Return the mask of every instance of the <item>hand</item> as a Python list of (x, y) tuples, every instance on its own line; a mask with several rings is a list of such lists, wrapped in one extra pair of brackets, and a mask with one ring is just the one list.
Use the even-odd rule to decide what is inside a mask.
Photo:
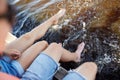
[(21, 52), (17, 50), (13, 49), (8, 50), (6, 53), (5, 51), (5, 55), (9, 56), (11, 59), (15, 60), (19, 58), (21, 56)]

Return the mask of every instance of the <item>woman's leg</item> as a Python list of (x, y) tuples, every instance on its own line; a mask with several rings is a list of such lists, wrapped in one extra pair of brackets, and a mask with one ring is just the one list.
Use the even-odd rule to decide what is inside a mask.
[(65, 13), (65, 9), (60, 10), (57, 14), (56, 14), (46, 21), (37, 27), (35, 28), (31, 31), (23, 35), (19, 38), (12, 42), (8, 45), (7, 44), (5, 52), (9, 52), (9, 50), (14, 50), (15, 49), (22, 53), (24, 52), (22, 51), (24, 51), (31, 46), (34, 42), (35, 41), (38, 39), (39, 39), (44, 36), (46, 32), (51, 26), (51, 25), (56, 24), (57, 21), (58, 23), (59, 18), (61, 18)]
[(71, 71), (67, 74), (69, 75), (67, 75), (62, 79), (65, 80), (95, 80), (96, 75), (97, 71), (97, 65), (95, 63), (91, 62), (87, 62), (83, 64), (76, 69), (74, 70), (76, 71)]
[(48, 46), (48, 43), (45, 41), (40, 41), (42, 42), (38, 42), (33, 45), (24, 52), (23, 53), (19, 59), (18, 60), (19, 64), (20, 63), (24, 70), (26, 70), (34, 60), (40, 53), (41, 52)]

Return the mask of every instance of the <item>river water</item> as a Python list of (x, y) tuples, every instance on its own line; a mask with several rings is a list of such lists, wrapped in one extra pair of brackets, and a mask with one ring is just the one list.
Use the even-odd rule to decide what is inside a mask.
[(120, 78), (120, 4), (120, 0), (11, 0), (11, 4), (16, 5), (17, 11), (18, 9), (16, 17), (18, 21), (17, 21), (12, 33), (18, 37), (34, 28), (34, 27), (38, 25), (42, 22), (46, 20), (51, 16), (55, 14), (60, 8), (66, 8), (67, 12), (65, 16), (60, 21), (58, 25), (57, 26), (59, 27), (54, 26), (48, 30), (48, 31), (45, 36), (41, 39), (39, 40), (47, 40), (49, 43), (54, 42), (61, 42), (63, 45), (63, 47), (71, 51), (75, 51), (75, 50), (80, 42), (84, 41), (86, 44), (84, 51), (83, 50), (82, 56), (81, 63), (75, 63), (71, 62), (67, 63), (62, 63), (62, 66), (67, 69), (71, 69), (75, 68), (84, 62), (91, 61), (95, 62), (98, 66), (98, 72), (96, 80), (119, 80)]

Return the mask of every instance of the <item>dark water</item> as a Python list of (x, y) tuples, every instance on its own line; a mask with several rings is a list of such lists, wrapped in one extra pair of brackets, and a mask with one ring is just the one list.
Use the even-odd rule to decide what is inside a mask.
[(18, 11), (18, 13), (16, 17), (18, 18), (18, 22), (16, 24), (14, 29), (13, 30), (13, 34), (17, 36), (18, 37), (34, 28), (36, 26), (47, 19), (54, 14), (60, 9), (58, 8), (65, 8), (67, 9), (67, 13), (64, 17), (60, 22), (57, 29), (55, 26), (49, 29), (47, 33), (41, 40), (46, 40), (50, 43), (55, 42), (59, 42), (63, 43), (63, 47), (71, 51), (75, 51), (75, 48), (76, 50), (78, 44), (84, 41), (86, 44), (85, 48), (82, 54), (82, 59), (81, 63), (76, 63), (72, 62), (66, 63), (62, 63), (62, 66), (67, 69), (75, 68), (81, 64), (85, 62), (90, 61), (95, 62), (98, 66), (98, 72), (96, 80), (120, 80), (120, 4), (120, 0), (25, 0), (23, 1), (18, 1), (18, 3), (16, 3)]

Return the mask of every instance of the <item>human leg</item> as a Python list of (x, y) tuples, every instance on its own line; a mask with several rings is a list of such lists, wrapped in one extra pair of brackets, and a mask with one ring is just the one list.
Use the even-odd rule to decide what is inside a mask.
[(48, 43), (45, 41), (41, 41), (39, 42), (38, 42), (33, 45), (24, 52), (23, 53), (19, 59), (18, 60), (19, 64), (20, 63), (24, 70), (26, 70), (34, 60), (40, 53), (41, 52), (48, 46)]
[[(76, 62), (80, 62), (80, 57), (85, 45), (85, 43), (83, 41), (82, 43), (78, 45), (78, 47), (76, 51), (72, 53), (69, 51), (65, 49), (63, 49), (64, 54), (62, 55), (61, 60), (61, 61), (65, 62), (72, 61)], [(69, 56), (69, 57), (68, 58), (68, 56)]]
[(79, 72), (82, 76), (83, 74), (87, 80), (95, 80), (95, 78), (97, 71), (97, 65), (95, 63), (91, 62), (87, 62), (85, 63), (76, 69), (75, 71)]
[(83, 64), (73, 71), (71, 71), (67, 74), (69, 75), (67, 75), (62, 79), (65, 80), (95, 80), (95, 78), (97, 71), (97, 65), (95, 63), (91, 62), (87, 62)]
[[(52, 80), (52, 78), (57, 70), (58, 70), (59, 66), (58, 64), (63, 54), (73, 54), (69, 52), (65, 53), (66, 51), (65, 52), (61, 45), (56, 43), (53, 43), (51, 44), (47, 47), (48, 48), (44, 50), (33, 62), (27, 70), (23, 76), (22, 79), (23, 80), (29, 79), (28, 75), (31, 76), (31, 79), (40, 80), (38, 79), (43, 80)], [(67, 56), (65, 55), (66, 58), (70, 56)], [(40, 67), (35, 67), (38, 66)], [(69, 61), (68, 59), (67, 61)]]
[[(60, 18), (65, 14), (65, 9), (60, 10), (57, 14), (56, 14), (46, 21), (38, 26), (38, 27), (35, 28), (31, 31), (23, 35), (19, 38), (10, 43), (11, 44), (6, 45), (6, 48), (4, 52), (7, 52), (5, 53), (10, 52), (9, 50), (14, 50), (15, 49), (19, 51), (21, 53), (22, 53), (34, 43), (35, 40), (36, 42), (36, 40), (41, 38), (42, 37), (43, 37), (46, 32), (51, 26), (51, 25), (56, 24), (56, 23), (59, 19)], [(15, 51), (11, 51), (13, 52)]]
[[(51, 44), (45, 51), (43, 52), (49, 54), (49, 52), (51, 57), (54, 57), (56, 61), (57, 60), (57, 63), (59, 61), (59, 58), (61, 61), (63, 61), (63, 62), (69, 62), (69, 61), (79, 62), (80, 61), (81, 52), (83, 51), (85, 45), (84, 43), (81, 43), (81, 44), (80, 43), (76, 51), (73, 53), (70, 52), (71, 52), (63, 48), (61, 44), (56, 44), (56, 43)], [(51, 54), (51, 53), (53, 53)], [(60, 55), (58, 56), (58, 55)], [(60, 57), (59, 57), (60, 56)], [(58, 60), (57, 59), (58, 59)]]
[[(56, 43), (51, 43), (53, 44), (50, 44), (48, 48), (45, 50), (39, 55), (38, 56), (33, 62), (30, 66), (25, 73), (25, 75), (24, 73), (21, 80), (52, 80), (52, 78), (57, 70), (58, 70), (59, 65), (58, 64), (59, 61), (62, 54), (63, 53), (58, 54), (60, 53), (56, 54), (56, 50), (52, 49), (56, 47), (61, 48), (61, 46), (60, 45)], [(30, 76), (32, 77), (29, 77)]]
[(34, 60), (40, 53), (41, 51), (45, 49), (48, 45), (49, 44), (45, 41), (40, 41), (42, 42), (38, 42), (33, 45), (24, 52), (18, 60), (12, 60), (7, 56), (3, 56), (1, 60), (0, 61), (0, 66), (2, 67), (1, 71), (15, 76), (20, 77), (21, 77), (24, 72)]

